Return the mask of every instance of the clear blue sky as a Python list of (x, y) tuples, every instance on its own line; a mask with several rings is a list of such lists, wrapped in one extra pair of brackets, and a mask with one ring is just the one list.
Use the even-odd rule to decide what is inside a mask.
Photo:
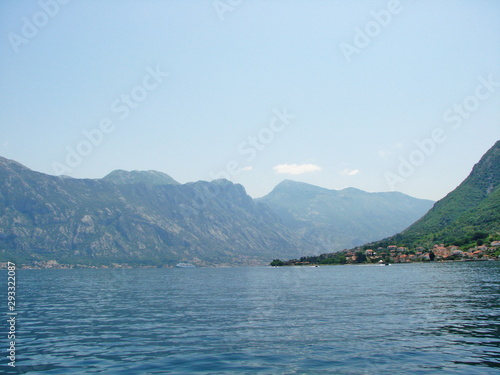
[[(292, 179), (338, 190), (350, 186), (369, 191), (396, 190), (419, 198), (440, 199), (460, 183), (483, 154), (500, 138), (500, 2), (496, 0), (458, 1), (352, 1), (316, 0), (231, 1), (162, 1), (158, 0), (42, 1), (5, 0), (0, 3), (0, 155), (20, 162), (32, 169), (53, 175), (62, 170), (72, 177), (100, 178), (115, 169), (163, 171), (181, 182), (212, 179), (224, 175), (243, 185), (254, 198), (264, 195), (283, 179)], [(435, 137), (420, 147), (416, 142)]]

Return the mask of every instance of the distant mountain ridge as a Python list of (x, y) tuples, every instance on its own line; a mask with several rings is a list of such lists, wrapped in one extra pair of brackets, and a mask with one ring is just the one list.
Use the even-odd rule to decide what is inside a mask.
[(167, 174), (157, 171), (152, 170), (148, 171), (139, 171), (135, 170), (133, 171), (115, 170), (110, 173), (101, 180), (124, 184), (135, 183), (143, 183), (153, 185), (179, 185), (180, 183), (175, 180)]
[(330, 190), (305, 183), (288, 180), (284, 180), (274, 188), (272, 192), (265, 196), (255, 200), (269, 206), (281, 219), (289, 229), (299, 234), (303, 240), (313, 243), (326, 251), (333, 251), (353, 247), (376, 239), (385, 237), (403, 230), (425, 214), (432, 206), (434, 202), (415, 198), (396, 192), (370, 193), (354, 188), (348, 188), (341, 190)]
[(297, 236), (286, 229), (268, 207), (254, 202), (242, 186), (223, 180), (208, 182), (202, 181), (180, 185), (167, 175), (148, 172), (113, 172), (104, 179), (80, 179), (56, 177), (33, 171), (11, 160), (0, 157), (0, 261), (13, 260), (24, 262), (55, 260), (60, 263), (73, 264), (102, 264), (119, 263), (160, 265), (188, 261), (199, 265), (218, 264), (253, 264), (266, 261), (276, 254), (295, 256), (302, 254), (304, 244)]
[[(345, 262), (347, 254), (355, 252), (379, 250), (383, 253), (390, 247), (413, 251), (417, 250), (431, 252), (437, 245), (439, 249), (441, 244), (451, 247), (459, 247), (463, 250), (475, 249), (483, 245), (490, 246), (495, 242), (500, 242), (500, 141), (497, 141), (483, 156), (474, 167), (466, 179), (455, 189), (442, 199), (435, 203), (428, 213), (404, 230), (397, 234), (377, 241), (366, 243), (362, 246), (343, 252), (323, 253), (317, 256), (312, 255), (300, 258), (313, 262), (332, 260), (331, 264)], [(287, 264), (292, 264), (294, 260), (289, 260)]]
[(101, 179), (81, 179), (52, 176), (33, 171), (14, 161), (0, 157), (0, 261), (13, 260), (24, 262), (55, 260), (60, 263), (101, 265), (119, 263), (154, 265), (187, 262), (199, 265), (262, 264), (275, 257), (288, 258), (349, 247), (389, 235), (410, 224), (424, 214), (433, 202), (413, 198), (400, 193), (369, 193), (353, 188), (338, 191), (287, 180), (278, 185), (265, 197), (254, 200), (246, 194), (244, 187), (226, 180), (202, 181), (181, 184), (166, 174), (155, 171), (114, 171)]

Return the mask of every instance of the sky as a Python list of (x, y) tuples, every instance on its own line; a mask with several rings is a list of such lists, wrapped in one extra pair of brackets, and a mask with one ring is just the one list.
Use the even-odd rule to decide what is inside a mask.
[(15, 160), (31, 169), (53, 175), (65, 174), (77, 178), (102, 178), (113, 170), (157, 170), (168, 174), (181, 183), (226, 178), (243, 185), (252, 197), (264, 196), (285, 178), (336, 190), (351, 187), (373, 192), (398, 191), (415, 197), (439, 200), (461, 183), (481, 157), (500, 137), (500, 2), (496, 0), (389, 1), (315, 0), (199, 0), (195, 1), (141, 0), (4, 0), (0, 4), (0, 156)]

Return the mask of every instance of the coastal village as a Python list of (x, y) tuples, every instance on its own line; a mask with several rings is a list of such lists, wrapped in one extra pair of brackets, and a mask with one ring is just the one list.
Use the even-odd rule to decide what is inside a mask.
[(446, 246), (443, 244), (436, 244), (431, 248), (418, 247), (414, 249), (410, 249), (406, 247), (391, 245), (387, 247), (379, 247), (375, 249), (364, 249), (360, 247), (335, 253), (323, 254), (319, 256), (304, 257), (283, 262), (278, 259), (274, 260), (271, 264), (273, 266), (287, 266), (292, 265), (301, 266), (323, 264), (323, 265), (334, 264), (343, 264), (376, 263), (380, 264), (397, 263), (427, 262), (434, 261), (477, 261), (500, 260), (500, 241), (492, 241), (489, 245), (485, 244), (476, 246), (467, 250), (463, 250), (458, 246)]
[[(400, 247), (392, 245), (385, 248), (380, 247), (375, 250), (371, 249), (367, 249), (364, 253), (367, 260), (373, 263), (382, 262), (386, 259), (394, 263), (401, 263), (431, 261), (473, 260), (480, 260), (499, 259), (498, 251), (500, 250), (500, 241), (494, 241), (488, 246), (485, 245), (477, 246), (466, 251), (461, 250), (458, 246), (449, 246), (445, 247), (444, 244), (434, 245), (432, 249), (426, 249), (420, 246), (414, 250), (410, 250), (405, 247)], [(351, 263), (356, 263), (358, 255), (352, 251), (346, 253), (346, 260)]]
[[(404, 263), (438, 261), (477, 261), (500, 260), (500, 241), (492, 241), (488, 247), (486, 244), (480, 246), (476, 246), (468, 250), (462, 250), (457, 246), (444, 246), (444, 244), (434, 245), (432, 249), (427, 249), (420, 247), (413, 250), (395, 245), (391, 245), (386, 248), (379, 246), (376, 250), (372, 249), (363, 250), (362, 248), (356, 248), (331, 254), (325, 254), (315, 257), (303, 257), (298, 260), (291, 260), (285, 263), (278, 260), (279, 264), (272, 265), (289, 265), (304, 266), (314, 264), (345, 264), (374, 263), (384, 264), (391, 263)], [(29, 264), (20, 265), (19, 269), (55, 269), (100, 268), (135, 268), (127, 264), (120, 264), (114, 263), (108, 266), (103, 265), (99, 266), (94, 266), (79, 264), (60, 264), (54, 260), (36, 261)], [(7, 269), (7, 263), (5, 262), (0, 262), (0, 269)], [(158, 268), (158, 266), (141, 266), (141, 268)]]

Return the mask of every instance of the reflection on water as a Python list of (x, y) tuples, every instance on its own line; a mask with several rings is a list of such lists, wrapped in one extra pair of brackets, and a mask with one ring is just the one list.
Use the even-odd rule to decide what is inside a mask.
[[(396, 265), (389, 267), (367, 266), (345, 266), (289, 268), (161, 269), (117, 270), (18, 270), (18, 354), (16, 373), (69, 374), (101, 373), (110, 374), (235, 374), (240, 373), (295, 374), (494, 374), (500, 369), (500, 262), (479, 262), (473, 263), (421, 264)], [(5, 360), (1, 368), (8, 372)]]

